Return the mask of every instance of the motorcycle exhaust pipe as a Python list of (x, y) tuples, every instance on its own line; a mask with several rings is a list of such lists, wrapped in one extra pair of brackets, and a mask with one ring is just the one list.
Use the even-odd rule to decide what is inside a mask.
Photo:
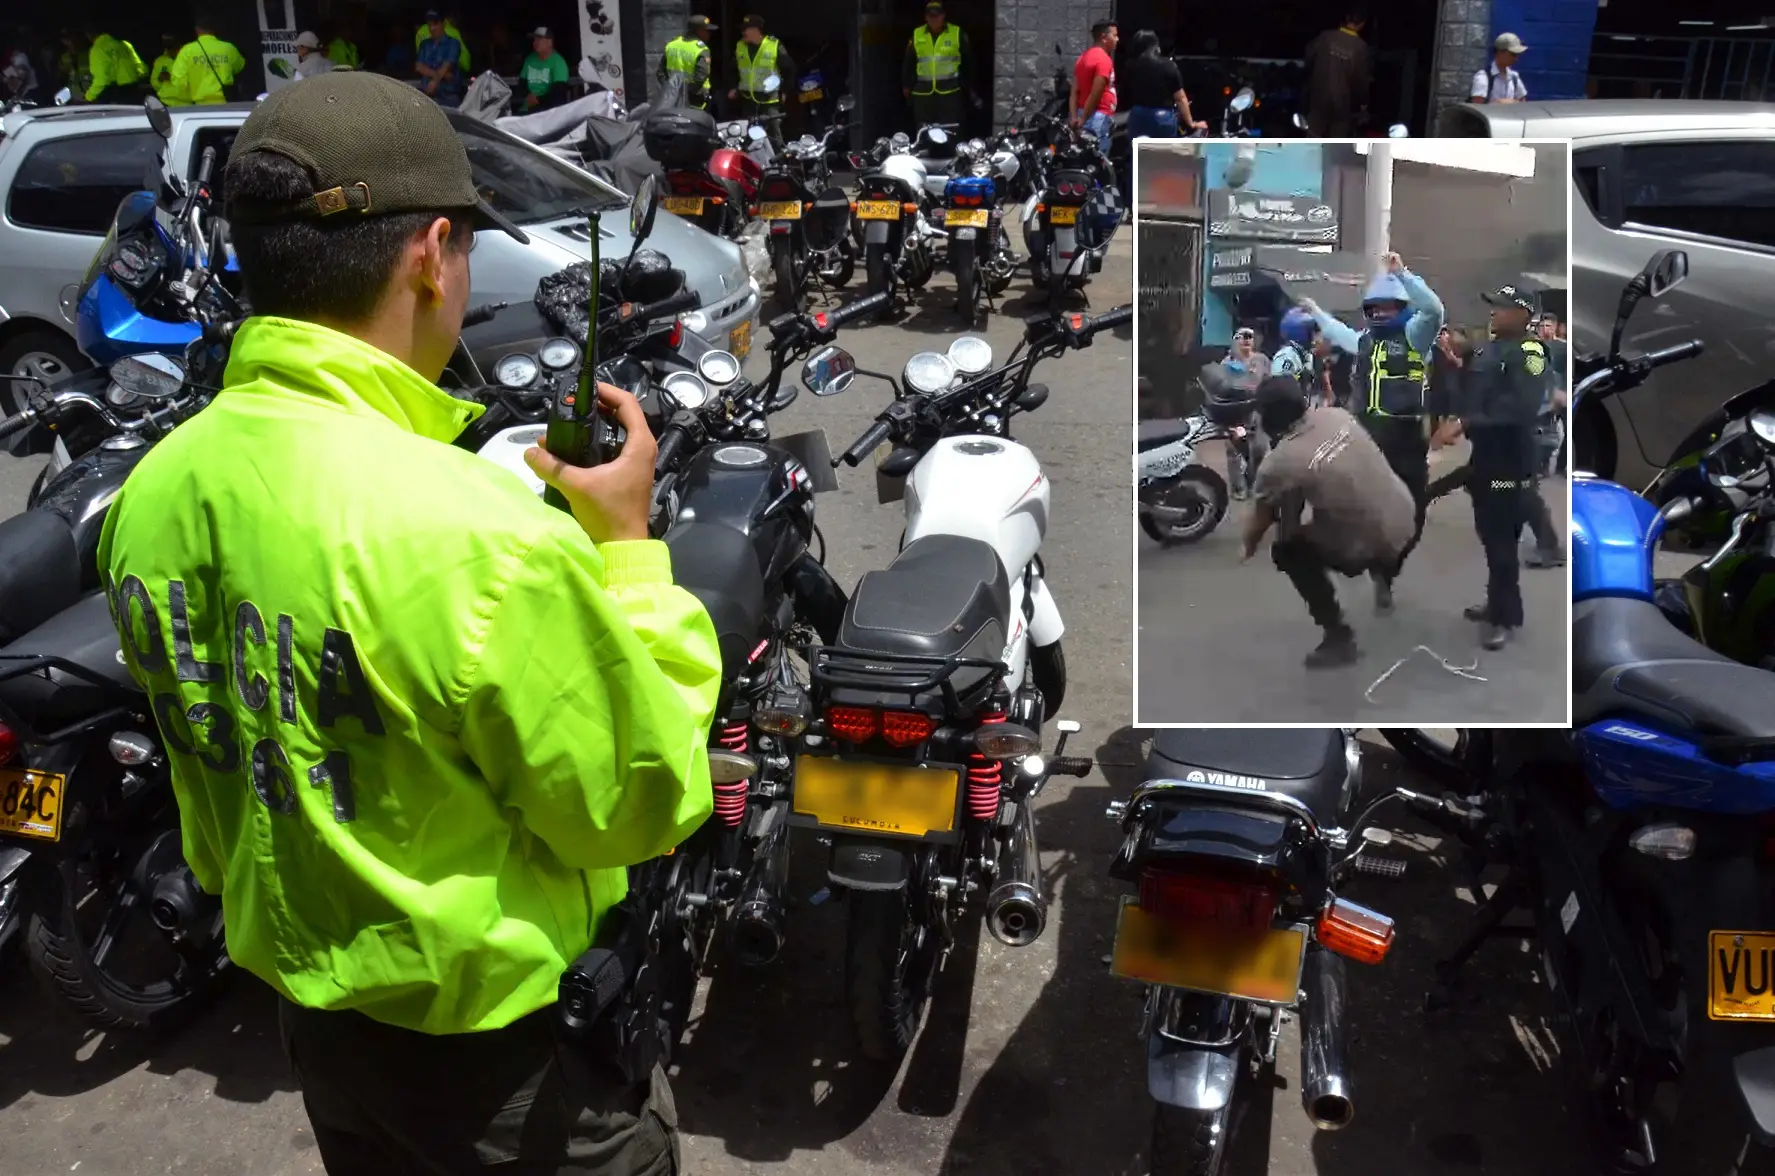
[(787, 880), (788, 854), (787, 826), (780, 812), (773, 813), (771, 827), (760, 841), (752, 866), (741, 889), (739, 902), (733, 917), (731, 951), (736, 962), (748, 967), (763, 967), (777, 960), (786, 941), (786, 921), (781, 897)]
[(1303, 967), (1302, 986), (1305, 996), (1300, 1012), (1302, 1070), (1301, 1097), (1306, 1116), (1316, 1129), (1331, 1131), (1346, 1127), (1354, 1116), (1353, 1087), (1347, 1068), (1347, 1040), (1344, 1023), (1345, 1007), (1345, 968), (1343, 958), (1321, 948), (1310, 949)]
[(990, 931), (999, 940), (1011, 947), (1024, 947), (1036, 941), (1045, 930), (1046, 908), (1031, 805), (1025, 801), (1019, 803), (1001, 855), (999, 877), (988, 898), (987, 918)]

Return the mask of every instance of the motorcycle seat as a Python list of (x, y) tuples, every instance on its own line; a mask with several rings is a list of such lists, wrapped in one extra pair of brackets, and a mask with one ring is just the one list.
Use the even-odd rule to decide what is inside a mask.
[(1150, 432), (1138, 438), (1137, 451), (1143, 452), (1165, 446), (1188, 437), (1195, 429), (1191, 421), (1176, 421), (1154, 426)]
[(1607, 717), (1636, 718), (1676, 733), (1706, 736), (1775, 736), (1775, 675), (1730, 659), (1677, 630), (1652, 600), (1606, 597), (1577, 602), (1573, 611), (1573, 724), (1580, 727)]
[[(959, 656), (997, 661), (1004, 654), (1011, 608), (1009, 578), (994, 548), (982, 541), (960, 536), (930, 535), (909, 543), (887, 568), (865, 574), (852, 595), (841, 624), (837, 644), (845, 650), (935, 658)], [(990, 674), (985, 669), (963, 668), (951, 678), (958, 691), (966, 691)]]
[(73, 534), (64, 518), (45, 510), (27, 510), (0, 523), (0, 643), (16, 638), (37, 627), (76, 598), (80, 590), (80, 563)]
[(1195, 772), (1213, 783), (1212, 773), (1242, 778), (1231, 782), (1241, 789), (1289, 796), (1303, 803), (1322, 825), (1335, 826), (1340, 823), (1344, 787), (1348, 771), (1344, 757), (1344, 734), (1337, 728), (1250, 730), (1246, 729), (1163, 729), (1156, 732), (1146, 771), (1147, 779), (1187, 779)]
[(103, 681), (96, 683), (59, 671), (25, 674), (0, 681), (0, 705), (42, 732), (78, 721), (116, 704), (121, 690), (140, 692), (120, 658), (120, 642), (104, 593), (90, 593), (0, 649), (0, 674), (17, 664), (12, 659), (45, 656), (56, 656), (96, 675)]
[(672, 558), (673, 582), (687, 590), (703, 604), (714, 624), (726, 677), (731, 678), (744, 668), (763, 631), (767, 611), (765, 585), (749, 536), (733, 528), (715, 523), (686, 522), (674, 525), (664, 538)]

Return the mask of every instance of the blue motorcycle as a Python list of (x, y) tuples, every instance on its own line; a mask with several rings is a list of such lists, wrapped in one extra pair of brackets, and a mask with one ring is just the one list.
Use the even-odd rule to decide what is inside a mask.
[[(1478, 867), (1501, 864), (1507, 872), (1467, 937), (1438, 967), (1432, 1005), (1449, 1001), (1463, 965), (1491, 937), (1538, 939), (1561, 1047), (1606, 1172), (1741, 1176), (1775, 1161), (1775, 884), (1775, 676), (1712, 651), (1674, 627), (1654, 599), (1652, 561), (1665, 525), (1694, 508), (1690, 499), (1674, 498), (1659, 508), (1624, 486), (1579, 472), (1573, 484), (1573, 729), (1468, 731), (1451, 751), (1437, 752), (1419, 732), (1385, 732), (1408, 758), (1460, 787), (1442, 795), (1406, 794), (1464, 842), (1477, 894)], [(1698, 340), (1628, 358), (1619, 353), (1625, 325), (1641, 300), (1661, 297), (1687, 277), (1685, 253), (1659, 252), (1623, 291), (1608, 358), (1577, 383), (1573, 406), (1638, 385), (1654, 369), (1698, 354)], [(1531, 928), (1508, 922), (1517, 910), (1533, 914)]]

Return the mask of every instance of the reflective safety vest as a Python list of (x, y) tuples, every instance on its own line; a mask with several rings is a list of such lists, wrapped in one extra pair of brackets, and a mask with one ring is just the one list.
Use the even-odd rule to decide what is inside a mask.
[(961, 32), (955, 25), (947, 25), (939, 35), (933, 39), (927, 26), (921, 26), (914, 32), (913, 43), (916, 59), (916, 74), (919, 84), (914, 93), (921, 96), (958, 93), (960, 89), (959, 80), (961, 69)]
[(710, 96), (710, 84), (707, 78), (699, 87), (693, 83), (697, 62), (708, 47), (699, 39), (681, 36), (668, 43), (665, 48), (665, 66), (668, 73), (676, 73), (684, 76), (688, 101), (695, 106), (706, 106)]
[(1362, 411), (1371, 415), (1416, 418), (1423, 413), (1426, 366), (1424, 357), (1408, 343), (1403, 326), (1367, 330), (1363, 334), (1353, 368), (1354, 401), (1362, 405)]
[(736, 45), (736, 55), (739, 72), (739, 90), (755, 104), (771, 104), (781, 102), (781, 89), (773, 94), (764, 92), (765, 80), (775, 74), (779, 42), (775, 37), (766, 36), (759, 45), (755, 57), (751, 46), (743, 40)]

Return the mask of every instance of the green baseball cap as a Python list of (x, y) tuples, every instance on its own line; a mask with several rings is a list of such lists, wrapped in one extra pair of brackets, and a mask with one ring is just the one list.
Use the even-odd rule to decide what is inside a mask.
[(279, 154), (307, 168), (315, 177), (315, 194), (297, 200), (268, 205), (238, 200), (229, 191), (227, 216), (241, 224), (272, 224), (337, 216), (466, 210), (476, 229), (497, 229), (526, 244), (528, 235), (490, 207), (475, 188), (466, 150), (444, 111), (420, 90), (385, 76), (364, 72), (335, 70), (278, 90), (260, 103), (243, 124), (231, 149), (231, 161), (258, 150)]

